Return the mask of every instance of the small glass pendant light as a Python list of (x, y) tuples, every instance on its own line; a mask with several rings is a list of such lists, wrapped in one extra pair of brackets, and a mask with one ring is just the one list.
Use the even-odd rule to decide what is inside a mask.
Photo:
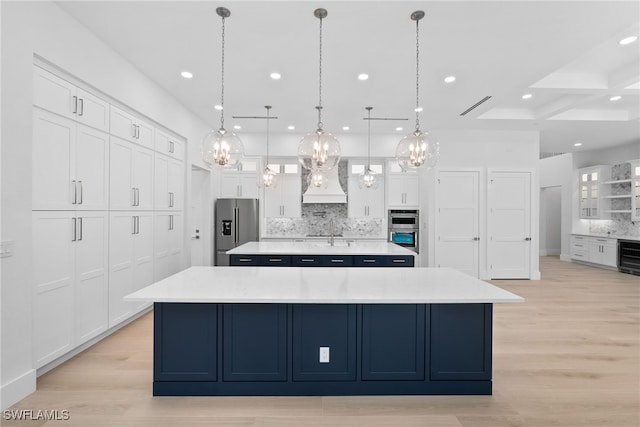
[(325, 173), (321, 170), (316, 169), (310, 171), (307, 177), (307, 183), (309, 187), (313, 186), (313, 187), (325, 189), (328, 187), (328, 178)]
[(412, 13), (410, 17), (416, 22), (416, 106), (415, 110), (416, 116), (416, 120), (415, 131), (410, 134), (405, 136), (398, 144), (396, 148), (396, 158), (401, 168), (405, 171), (415, 169), (424, 165), (430, 168), (436, 165), (439, 155), (439, 143), (431, 137), (427, 132), (420, 131), (419, 114), (423, 109), (419, 106), (419, 21), (425, 16), (424, 12), (419, 10)]
[(298, 157), (299, 161), (304, 168), (308, 170), (319, 170), (324, 171), (329, 170), (337, 166), (339, 162), (341, 154), (340, 145), (336, 137), (330, 133), (323, 130), (322, 115), (322, 21), (327, 15), (327, 10), (320, 8), (314, 11), (314, 16), (320, 20), (319, 33), (319, 100), (317, 108), (318, 116), (317, 129), (313, 132), (309, 132), (303, 137), (298, 146)]
[(216, 12), (222, 19), (222, 35), (221, 39), (222, 43), (221, 54), (221, 103), (219, 109), (221, 113), (221, 123), (219, 129), (208, 132), (203, 139), (202, 144), (202, 149), (203, 159), (206, 163), (214, 165), (219, 168), (232, 169), (238, 168), (244, 155), (244, 149), (243, 144), (239, 137), (232, 132), (227, 131), (224, 127), (224, 75), (225, 41), (225, 19), (230, 16), (230, 12), (227, 8), (221, 7), (217, 7)]
[(258, 178), (258, 187), (263, 188), (273, 188), (277, 187), (277, 176), (278, 172), (271, 169), (269, 162), (269, 134), (270, 126), (269, 126), (271, 117), (270, 116), (270, 112), (271, 106), (268, 105), (264, 107), (267, 111), (266, 120), (267, 120), (266, 147), (266, 158), (265, 165), (261, 173)]
[(379, 185), (379, 174), (371, 169), (370, 155), (371, 131), (371, 113), (372, 107), (366, 107), (368, 114), (367, 118), (368, 124), (368, 148), (367, 163), (366, 167), (363, 172), (359, 174), (358, 179), (358, 184), (359, 188), (364, 189), (368, 188), (371, 189), (377, 189)]

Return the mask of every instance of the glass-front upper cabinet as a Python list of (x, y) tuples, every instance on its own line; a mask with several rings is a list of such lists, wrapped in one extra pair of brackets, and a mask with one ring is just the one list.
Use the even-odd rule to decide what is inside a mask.
[(600, 207), (601, 197), (600, 186), (602, 182), (610, 177), (610, 166), (604, 165), (591, 167), (578, 170), (579, 182), (579, 217), (582, 219), (600, 219), (602, 214)]

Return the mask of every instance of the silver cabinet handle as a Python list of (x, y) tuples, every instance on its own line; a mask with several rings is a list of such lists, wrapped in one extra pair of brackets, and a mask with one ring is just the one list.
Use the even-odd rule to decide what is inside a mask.
[(366, 263), (374, 263), (377, 261), (373, 259), (364, 259), (363, 262)]
[(140, 204), (140, 189), (136, 187), (136, 202), (135, 206), (139, 206)]
[(78, 98), (77, 96), (73, 96), (73, 102), (74, 104), (72, 113), (75, 114), (77, 113), (77, 108)]
[(139, 216), (136, 216), (136, 234), (139, 234), (140, 232), (140, 225)]
[(77, 181), (78, 186), (79, 184), (80, 191), (80, 195), (78, 204), (83, 204), (83, 188), (82, 181)]
[(407, 260), (401, 259), (393, 259), (393, 263), (405, 263), (406, 261)]
[(77, 240), (80, 241), (82, 240), (83, 236), (83, 219), (84, 218), (80, 217), (78, 219), (78, 225), (79, 229), (78, 236), (79, 236)]
[(300, 262), (314, 262), (315, 260), (316, 259), (308, 258), (304, 258), (300, 260), (302, 261)]
[(132, 187), (131, 190), (132, 201), (131, 202), (131, 206), (135, 206), (135, 196), (136, 198), (135, 193), (136, 195), (135, 191), (135, 187)]
[(239, 261), (242, 262), (250, 262), (254, 259), (250, 258), (240, 258)]
[(75, 217), (73, 218), (72, 218), (73, 236), (72, 241), (76, 241), (77, 239), (77, 221)]
[(135, 138), (136, 136), (136, 125), (134, 124), (130, 125), (132, 126), (132, 137)]
[(78, 98), (80, 106), (78, 115), (80, 116), (84, 116), (83, 115), (84, 107), (83, 109), (84, 104), (84, 100), (82, 98)]
[(171, 192), (168, 192), (168, 207), (171, 207), (172, 206), (171, 201)]
[(271, 258), (270, 257), (269, 262), (282, 262), (282, 259), (280, 258)]
[(139, 139), (140, 139), (140, 127), (139, 125), (135, 125), (136, 127), (136, 138)]
[(132, 232), (131, 234), (135, 235), (136, 233), (136, 216), (133, 216), (131, 217), (132, 221)]
[(77, 184), (76, 180), (72, 180), (73, 188), (73, 193), (74, 191), (73, 198), (72, 204), (77, 204)]
[(334, 263), (342, 263), (345, 261), (342, 259), (331, 259), (331, 262)]

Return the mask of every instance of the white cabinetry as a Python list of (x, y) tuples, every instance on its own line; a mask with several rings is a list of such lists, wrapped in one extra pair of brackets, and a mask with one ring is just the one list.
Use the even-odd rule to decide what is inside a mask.
[(572, 259), (610, 267), (617, 267), (617, 239), (612, 238), (577, 235), (571, 235), (571, 257)]
[(157, 281), (162, 279), (181, 270), (181, 264), (183, 248), (183, 216), (181, 212), (166, 212), (160, 213), (156, 212), (154, 222), (154, 280)]
[(353, 160), (349, 160), (348, 171), (349, 169), (348, 182), (348, 217), (353, 218), (363, 217), (370, 218), (385, 218), (384, 203), (384, 187), (383, 183), (384, 179), (383, 168), (382, 164), (373, 162), (371, 164), (371, 169), (378, 174), (379, 184), (377, 188), (360, 188), (358, 181), (359, 176), (364, 170), (366, 166), (366, 162)]
[(38, 108), (33, 109), (32, 204), (34, 210), (106, 210), (108, 205), (108, 134)]
[(111, 212), (110, 217), (110, 230), (109, 267), (110, 273), (109, 306), (109, 327), (114, 326), (126, 319), (140, 308), (140, 304), (122, 301), (124, 296), (150, 284), (153, 282), (153, 212), (129, 212)]
[(611, 167), (606, 165), (592, 166), (594, 167), (583, 168), (578, 170), (579, 189), (579, 217), (582, 219), (599, 219), (604, 218), (602, 207), (602, 200), (603, 194), (601, 186), (602, 182), (610, 178)]
[(155, 186), (154, 193), (154, 206), (156, 210), (182, 210), (184, 203), (184, 169), (182, 161), (155, 152), (154, 182)]
[(253, 199), (258, 198), (257, 172), (253, 171), (222, 171), (220, 179), (220, 198), (246, 198)]
[(154, 155), (152, 151), (129, 142), (112, 136), (110, 143), (110, 210), (153, 210), (153, 171)]
[(296, 163), (289, 163), (283, 162), (282, 164), (278, 163), (271, 163), (269, 167), (278, 172), (275, 187), (264, 188), (264, 216), (268, 218), (277, 218), (282, 217), (299, 218), (301, 215), (301, 185), (300, 166)]
[(37, 369), (107, 329), (108, 291), (107, 247), (108, 229), (107, 216), (105, 212), (88, 212), (78, 213), (58, 211), (34, 211), (32, 217), (33, 239), (33, 270), (35, 278), (34, 331), (34, 352)]
[(386, 181), (387, 185), (386, 191), (387, 197), (387, 204), (389, 208), (404, 208), (408, 207), (419, 208), (419, 176), (417, 172), (403, 172), (398, 164), (393, 161), (387, 162), (387, 177)]
[(153, 136), (154, 134), (154, 129), (152, 125), (137, 117), (119, 108), (112, 105), (110, 109), (110, 132), (111, 134), (146, 147), (152, 149), (154, 148)]
[(91, 127), (104, 131), (109, 131), (109, 104), (104, 100), (45, 70), (34, 65), (33, 94), (33, 104), (41, 108)]
[(178, 160), (184, 160), (184, 143), (178, 138), (174, 137), (169, 134), (158, 129), (155, 129), (155, 151), (165, 154), (169, 156)]
[(633, 221), (640, 221), (640, 159), (638, 160), (634, 160), (629, 162), (631, 165), (631, 206), (632, 212), (631, 216)]

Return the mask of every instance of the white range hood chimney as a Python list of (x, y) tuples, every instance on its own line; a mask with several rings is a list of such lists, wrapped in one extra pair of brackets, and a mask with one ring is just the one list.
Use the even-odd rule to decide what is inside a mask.
[(346, 203), (347, 199), (345, 194), (340, 185), (338, 173), (338, 168), (337, 166), (325, 173), (328, 184), (326, 188), (318, 187), (313, 185), (309, 185), (306, 191), (303, 195), (303, 203)]

